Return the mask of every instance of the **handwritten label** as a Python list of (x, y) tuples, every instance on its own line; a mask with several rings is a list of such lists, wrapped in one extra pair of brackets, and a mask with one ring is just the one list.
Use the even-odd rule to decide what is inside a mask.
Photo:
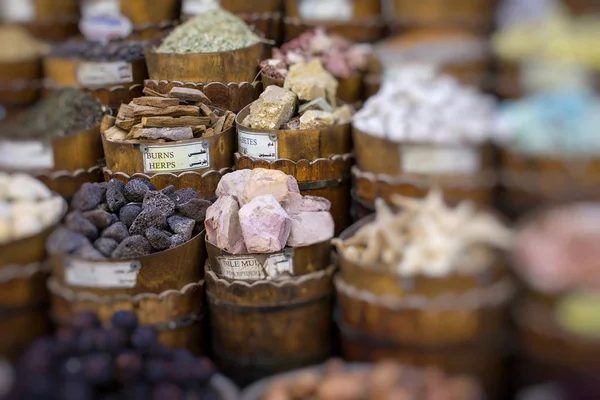
[(79, 287), (108, 288), (134, 288), (137, 282), (137, 277), (141, 269), (141, 263), (138, 261), (108, 263), (110, 262), (98, 262), (79, 260), (66, 260), (65, 279), (68, 284)]
[(203, 169), (210, 167), (210, 152), (208, 139), (201, 142), (199, 142), (162, 146), (140, 145), (140, 149), (143, 154), (144, 162), (144, 173), (167, 172), (172, 172)]
[(52, 169), (54, 166), (54, 157), (52, 147), (50, 143), (38, 141), (0, 141), (0, 167), (10, 169), (21, 170)]
[(280, 253), (270, 255), (266, 255), (263, 262), (259, 256), (239, 255), (241, 256), (221, 256), (217, 258), (220, 269), (220, 274), (225, 277), (230, 279), (247, 280), (273, 280), (293, 275), (293, 250), (290, 249)]
[(36, 15), (36, 10), (34, 0), (0, 0), (0, 19), (4, 21), (13, 22), (29, 22), (34, 20)]
[(473, 173), (479, 168), (480, 160), (476, 149), (467, 147), (433, 147), (429, 145), (405, 145), (400, 148), (401, 153), (402, 171), (409, 173), (432, 174), (457, 173)]
[(278, 157), (278, 153), (277, 134), (260, 134), (248, 132), (238, 129), (238, 150), (241, 155), (268, 160), (276, 160)]
[(112, 39), (123, 38), (129, 36), (133, 30), (133, 25), (131, 21), (120, 12), (120, 0), (84, 0), (81, 6), (82, 17), (79, 24), (80, 30), (88, 40), (94, 40), (102, 42), (107, 42)]
[(195, 15), (204, 13), (218, 8), (220, 4), (220, 0), (183, 0), (182, 7), (182, 14), (187, 15)]
[(344, 20), (346, 21), (352, 19), (354, 8), (353, 0), (329, 0), (325, 1), (321, 0), (301, 0), (299, 4), (299, 11), (301, 18), (311, 20)]
[(129, 63), (121, 61), (115, 62), (84, 62), (79, 65), (77, 69), (77, 79), (80, 85), (84, 87), (89, 87), (121, 84), (133, 82), (133, 74), (132, 65)]

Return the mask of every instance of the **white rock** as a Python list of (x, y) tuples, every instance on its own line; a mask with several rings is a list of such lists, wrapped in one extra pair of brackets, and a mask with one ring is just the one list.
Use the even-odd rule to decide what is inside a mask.
[(252, 174), (252, 170), (246, 169), (242, 169), (224, 175), (219, 182), (216, 190), (216, 194), (218, 197), (225, 196), (232, 196), (239, 200), (242, 196)]
[(52, 196), (52, 192), (42, 183), (29, 175), (21, 173), (17, 173), (12, 175), (8, 193), (8, 199), (15, 200), (26, 199), (24, 200), (39, 199), (46, 199)]
[(288, 240), (288, 246), (293, 247), (302, 247), (329, 240), (334, 237), (334, 220), (329, 212), (322, 211), (320, 212), (303, 212), (296, 214), (292, 217), (292, 225), (290, 234)]
[(248, 252), (253, 253), (273, 253), (282, 250), (285, 246), (289, 238), (292, 223), (291, 219), (273, 195), (262, 195), (254, 198), (240, 209), (239, 216), (244, 239)]

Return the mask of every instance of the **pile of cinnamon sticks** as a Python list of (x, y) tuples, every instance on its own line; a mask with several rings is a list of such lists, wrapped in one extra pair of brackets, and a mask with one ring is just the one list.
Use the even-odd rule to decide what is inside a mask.
[(128, 104), (122, 104), (116, 117), (106, 116), (103, 121), (101, 129), (106, 139), (112, 141), (145, 141), (152, 140), (160, 142), (185, 140), (216, 135), (232, 127), (235, 119), (235, 114), (229, 111), (224, 111), (209, 108), (211, 102), (201, 90), (189, 88), (173, 87), (168, 94), (162, 94), (148, 88), (143, 89), (145, 96), (134, 99)]

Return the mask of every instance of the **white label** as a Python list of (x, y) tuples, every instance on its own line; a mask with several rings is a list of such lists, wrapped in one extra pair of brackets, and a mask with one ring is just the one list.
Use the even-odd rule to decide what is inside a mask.
[(132, 22), (120, 12), (120, 0), (85, 0), (81, 6), (82, 17), (79, 24), (80, 30), (87, 40), (94, 40), (102, 42), (107, 42), (112, 39), (128, 37), (132, 32), (133, 28)]
[(81, 287), (106, 288), (134, 288), (137, 282), (137, 276), (141, 269), (141, 263), (137, 261), (114, 263), (77, 260), (66, 260), (65, 280), (70, 285)]
[(456, 173), (474, 173), (479, 167), (480, 162), (478, 153), (475, 148), (463, 147), (434, 147), (427, 145), (406, 145), (401, 147), (402, 171), (408, 173), (433, 174)]
[(241, 155), (268, 160), (276, 160), (278, 157), (278, 153), (277, 134), (260, 134), (243, 131), (238, 128), (238, 150)]
[(311, 20), (348, 20), (352, 19), (354, 7), (353, 0), (329, 0), (325, 1), (321, 0), (300, 0), (299, 7), (299, 11), (301, 18)]
[(220, 268), (220, 274), (225, 277), (230, 279), (245, 280), (272, 280), (293, 275), (293, 251), (286, 251), (286, 252), (274, 254), (266, 257), (264, 264), (255, 256), (244, 255), (238, 256), (221, 256), (217, 258)]
[(0, 141), (0, 167), (9, 169), (22, 170), (49, 169), (54, 168), (54, 163), (53, 150), (50, 143), (38, 141), (10, 141)]
[(121, 61), (115, 62), (84, 62), (79, 65), (77, 69), (77, 79), (80, 85), (84, 87), (104, 86), (109, 85), (115, 85), (133, 82), (133, 74), (132, 65), (129, 63)]
[(0, 0), (0, 19), (9, 22), (29, 22), (34, 20), (36, 15), (34, 0)]
[(220, 0), (183, 0), (182, 7), (182, 14), (187, 15), (195, 15), (204, 13), (218, 8), (220, 4)]
[(167, 172), (172, 172), (203, 169), (210, 167), (210, 152), (208, 139), (200, 142), (162, 146), (140, 145), (140, 150), (142, 151), (144, 160), (144, 173)]

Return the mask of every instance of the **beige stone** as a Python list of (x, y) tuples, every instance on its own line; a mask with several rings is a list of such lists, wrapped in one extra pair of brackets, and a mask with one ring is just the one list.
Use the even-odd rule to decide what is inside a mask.
[(247, 126), (254, 129), (258, 129), (277, 130), (291, 118), (296, 113), (297, 99), (296, 94), (289, 90), (273, 85), (266, 87), (264, 92), (260, 95), (259, 99), (250, 105), (250, 114), (243, 120), (243, 125)]
[(284, 88), (289, 89), (298, 95), (298, 98), (302, 101), (311, 101), (321, 97), (325, 98), (331, 106), (336, 106), (336, 95), (338, 87), (338, 83), (334, 76), (325, 70), (319, 59), (315, 59), (308, 63), (299, 63), (291, 66), (288, 75), (285, 80), (284, 84)]
[(342, 105), (344, 106), (337, 107), (333, 113), (334, 118), (335, 120), (335, 124), (341, 125), (343, 124), (347, 124), (351, 122), (355, 111), (353, 107), (349, 105)]
[(297, 183), (294, 178), (281, 171), (258, 168), (253, 170), (248, 183), (240, 200), (241, 205), (246, 204), (256, 197), (264, 195), (273, 195), (279, 202), (287, 200), (290, 192), (297, 192), (298, 188)]
[(333, 107), (329, 104), (325, 98), (319, 97), (307, 103), (300, 105), (299, 110), (299, 114), (301, 115), (310, 110), (314, 110), (332, 112), (334, 111)]
[(315, 129), (328, 127), (334, 125), (335, 121), (333, 113), (322, 111), (313, 110), (309, 110), (304, 113), (300, 119), (300, 129)]

